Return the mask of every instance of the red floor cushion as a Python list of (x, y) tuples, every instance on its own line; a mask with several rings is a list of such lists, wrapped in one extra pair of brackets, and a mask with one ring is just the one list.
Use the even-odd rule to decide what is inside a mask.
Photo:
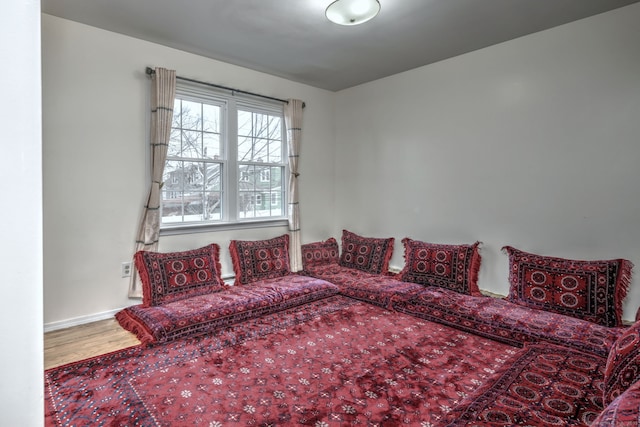
[(604, 400), (605, 404), (609, 404), (618, 396), (623, 393), (631, 386), (640, 379), (640, 322), (636, 322), (625, 331), (615, 342), (609, 354), (605, 372), (605, 379)]
[(116, 318), (124, 329), (132, 331), (144, 345), (166, 342), (177, 339), (205, 334), (250, 318), (276, 312), (338, 294), (338, 287), (323, 280), (294, 274), (288, 276), (264, 280), (241, 286), (232, 286), (221, 292), (201, 295), (157, 306), (147, 307), (136, 305), (124, 309), (116, 314)]

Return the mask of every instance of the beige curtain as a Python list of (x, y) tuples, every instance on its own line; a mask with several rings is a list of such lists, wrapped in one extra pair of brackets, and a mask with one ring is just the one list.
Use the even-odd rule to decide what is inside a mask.
[[(152, 82), (151, 95), (151, 136), (150, 141), (152, 152), (151, 186), (136, 239), (135, 252), (142, 250), (157, 251), (160, 225), (160, 207), (162, 180), (170, 137), (176, 86), (176, 71), (157, 67), (151, 77)], [(142, 298), (142, 287), (136, 269), (132, 269), (129, 293), (130, 298)]]
[(298, 166), (301, 136), (302, 136), (302, 122), (303, 102), (299, 100), (290, 99), (284, 108), (285, 122), (287, 132), (289, 163), (290, 176), (289, 185), (289, 209), (288, 216), (290, 239), (290, 252), (291, 270), (295, 272), (302, 270), (301, 240), (300, 231), (300, 219), (298, 189), (298, 179), (299, 175)]

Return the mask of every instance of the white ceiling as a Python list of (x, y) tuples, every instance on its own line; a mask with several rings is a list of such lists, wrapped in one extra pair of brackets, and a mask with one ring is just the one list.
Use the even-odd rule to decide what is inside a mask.
[(42, 12), (267, 73), (327, 90), (336, 91), (431, 63), (640, 1), (636, 0), (380, 0), (381, 12), (375, 19), (359, 26), (344, 27), (329, 22), (324, 15), (325, 8), (333, 0), (41, 0)]

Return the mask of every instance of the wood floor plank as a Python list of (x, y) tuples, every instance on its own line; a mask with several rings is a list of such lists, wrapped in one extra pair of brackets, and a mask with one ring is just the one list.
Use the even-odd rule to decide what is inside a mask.
[(50, 332), (44, 334), (44, 364), (46, 370), (54, 367), (118, 350), (140, 344), (134, 335), (122, 328), (114, 318)]

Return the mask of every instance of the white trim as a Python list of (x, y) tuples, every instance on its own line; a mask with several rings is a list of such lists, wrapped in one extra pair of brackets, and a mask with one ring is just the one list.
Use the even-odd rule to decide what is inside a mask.
[(288, 227), (288, 220), (285, 218), (269, 219), (252, 219), (235, 222), (204, 223), (184, 224), (160, 227), (160, 236), (171, 235), (176, 235), (211, 232), (226, 230), (242, 230), (254, 228), (281, 227)]
[[(98, 321), (110, 319), (114, 317), (116, 313), (123, 309), (125, 307), (121, 308), (99, 313), (58, 321), (47, 323), (44, 326), (44, 333), (50, 332), (54, 331), (82, 325)], [(221, 277), (227, 285), (233, 285), (235, 279), (235, 275), (225, 275)]]
[(397, 273), (396, 274), (401, 272), (403, 268), (401, 267), (390, 265), (389, 264), (389, 269), (388, 267), (389, 272), (393, 273)]
[(44, 333), (81, 325), (107, 319), (113, 318), (116, 313), (122, 309), (116, 309), (108, 311), (84, 316), (82, 316), (64, 320), (44, 324)]

